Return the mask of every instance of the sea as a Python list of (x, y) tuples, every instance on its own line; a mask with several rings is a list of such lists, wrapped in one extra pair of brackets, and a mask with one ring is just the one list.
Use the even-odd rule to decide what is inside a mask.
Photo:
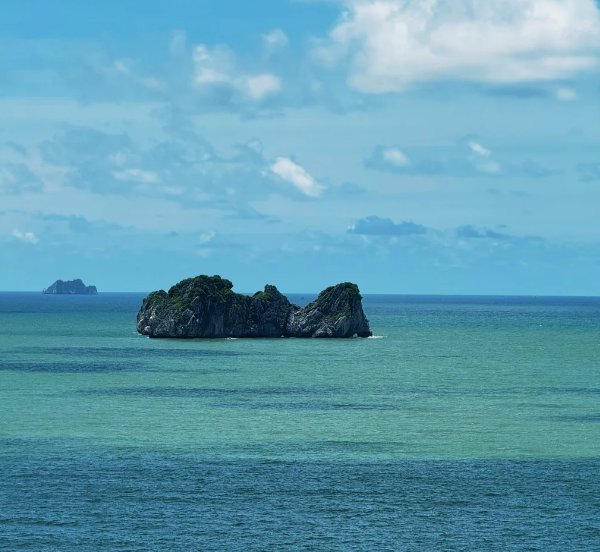
[[(373, 338), (340, 340), (283, 339), (153, 340), (136, 334), (136, 316), (144, 293), (103, 293), (97, 296), (52, 296), (39, 293), (0, 293), (0, 550), (9, 552), (200, 551), (600, 551), (600, 298), (395, 296), (365, 295), (363, 303), (374, 333)], [(315, 297), (305, 294), (289, 298), (302, 305)]]

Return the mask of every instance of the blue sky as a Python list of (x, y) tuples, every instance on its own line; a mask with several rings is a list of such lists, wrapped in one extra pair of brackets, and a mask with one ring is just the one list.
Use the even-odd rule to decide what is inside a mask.
[(168, 287), (182, 278), (203, 273), (228, 276), (240, 291), (253, 291), (270, 282), (285, 291), (316, 291), (339, 281), (356, 281), (365, 293), (599, 295), (600, 283), (600, 7), (592, 0), (359, 0), (151, 1), (4, 0), (0, 29), (0, 290), (38, 290), (58, 279), (80, 278), (104, 291), (144, 291)]

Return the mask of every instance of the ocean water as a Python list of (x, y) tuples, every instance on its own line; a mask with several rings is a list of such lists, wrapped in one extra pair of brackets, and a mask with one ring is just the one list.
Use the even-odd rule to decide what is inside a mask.
[[(135, 316), (144, 294), (104, 294), (87, 298), (20, 293), (0, 293), (0, 550), (45, 551), (483, 551), (600, 551), (600, 298), (532, 298), (365, 296), (364, 306), (376, 338), (346, 340), (150, 340), (135, 333)], [(310, 301), (308, 296), (289, 297), (300, 304)]]

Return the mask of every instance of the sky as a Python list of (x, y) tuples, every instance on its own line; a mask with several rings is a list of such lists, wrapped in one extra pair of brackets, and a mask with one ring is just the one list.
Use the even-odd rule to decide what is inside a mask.
[(234, 281), (236, 291), (252, 292), (272, 283), (285, 292), (314, 292), (341, 281), (355, 281), (364, 293), (500, 295), (600, 295), (600, 5), (594, 0), (148, 0), (85, 2), (79, 0), (4, 0), (0, 26), (0, 291), (38, 291), (57, 280), (79, 278), (103, 291), (146, 291), (168, 288), (182, 278), (215, 273)]

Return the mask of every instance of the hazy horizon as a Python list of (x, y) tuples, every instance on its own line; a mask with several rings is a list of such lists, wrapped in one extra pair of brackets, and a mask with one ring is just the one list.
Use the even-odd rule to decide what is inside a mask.
[[(370, 297), (385, 296), (409, 297), (422, 298), (420, 297), (458, 298), (462, 297), (467, 298), (519, 298), (574, 299), (580, 298), (585, 299), (600, 299), (600, 295), (551, 295), (529, 294), (505, 294), (501, 293), (483, 294), (454, 294), (432, 293), (382, 293), (363, 291), (361, 288), (361, 295)], [(154, 291), (161, 289), (168, 291), (170, 286), (146, 290), (117, 290), (113, 289), (105, 290), (98, 290), (98, 295), (91, 295), (88, 297), (96, 297), (102, 294), (148, 294)], [(276, 286), (282, 294), (289, 296), (298, 296), (302, 295), (315, 296), (319, 294), (323, 289), (308, 291), (293, 291), (282, 289)], [(44, 288), (37, 290), (0, 290), (0, 294), (5, 293), (41, 294)], [(263, 286), (254, 290), (241, 290), (234, 287), (233, 291), (245, 295), (252, 295), (261, 290), (265, 287)], [(74, 296), (83, 297), (86, 295), (67, 295), (61, 295), (62, 296)]]

